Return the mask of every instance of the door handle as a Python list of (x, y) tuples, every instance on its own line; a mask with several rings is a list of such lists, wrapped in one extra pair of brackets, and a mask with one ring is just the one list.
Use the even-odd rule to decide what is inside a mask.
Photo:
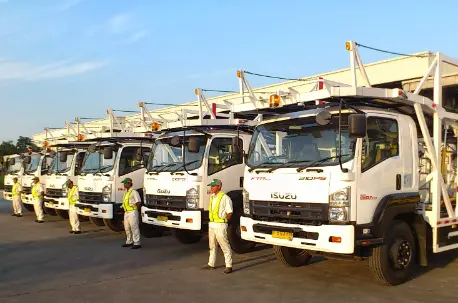
[(401, 188), (401, 184), (402, 186), (401, 181), (401, 174), (397, 174), (396, 177), (396, 190), (400, 190)]

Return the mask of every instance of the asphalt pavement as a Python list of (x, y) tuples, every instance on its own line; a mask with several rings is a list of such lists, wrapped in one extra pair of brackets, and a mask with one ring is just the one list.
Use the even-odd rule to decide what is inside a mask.
[(191, 245), (178, 244), (172, 236), (142, 240), (143, 249), (133, 250), (121, 247), (125, 239), (123, 233), (115, 233), (103, 227), (97, 227), (88, 222), (81, 222), (83, 233), (79, 235), (68, 234), (69, 221), (47, 215), (43, 224), (34, 223), (34, 214), (25, 210), (22, 218), (12, 217), (10, 201), (0, 200), (0, 303), (13, 302), (133, 302), (137, 301), (164, 302), (248, 302), (252, 303), (275, 302), (458, 302), (458, 253), (452, 252), (435, 256), (432, 264), (425, 270), (421, 270), (413, 280), (397, 287), (384, 287), (373, 281), (366, 262), (326, 260), (316, 258), (312, 264), (299, 268), (287, 268), (277, 261), (270, 247), (261, 245), (256, 252), (243, 255), (234, 255), (234, 272), (229, 275), (223, 274), (224, 262), (221, 251), (218, 257), (219, 268), (212, 271), (199, 270), (208, 262), (208, 238), (203, 238), (199, 243)]

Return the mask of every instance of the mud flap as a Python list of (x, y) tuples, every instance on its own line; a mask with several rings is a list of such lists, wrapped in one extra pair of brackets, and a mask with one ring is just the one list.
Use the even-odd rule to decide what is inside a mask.
[(418, 263), (422, 266), (426, 266), (428, 265), (427, 254), (428, 256), (427, 245), (427, 224), (422, 216), (415, 216), (413, 223), (413, 229), (414, 227), (418, 248)]

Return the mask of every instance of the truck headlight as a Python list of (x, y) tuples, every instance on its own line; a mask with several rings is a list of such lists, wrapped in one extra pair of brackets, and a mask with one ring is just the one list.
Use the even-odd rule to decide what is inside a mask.
[(102, 198), (103, 202), (107, 203), (111, 201), (111, 188), (112, 190), (111, 184), (108, 185), (104, 187), (103, 186), (102, 193)]
[(243, 200), (243, 204), (244, 214), (249, 215), (250, 213), (249, 196), (249, 192), (244, 189), (243, 190), (242, 194)]
[(196, 209), (198, 208), (199, 196), (199, 186), (196, 187), (198, 188), (192, 188), (186, 191), (186, 200), (187, 208), (190, 209)]
[(329, 196), (329, 222), (339, 222), (344, 223), (349, 221), (350, 206), (351, 194), (351, 187), (346, 187), (335, 192)]
[(63, 184), (62, 187), (62, 193), (64, 197), (66, 197), (68, 193), (68, 188), (66, 184)]

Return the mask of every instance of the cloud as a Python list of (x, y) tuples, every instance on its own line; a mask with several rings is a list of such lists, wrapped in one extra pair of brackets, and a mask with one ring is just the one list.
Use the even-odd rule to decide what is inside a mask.
[(113, 16), (109, 19), (107, 24), (108, 24), (109, 29), (112, 34), (119, 34), (124, 32), (128, 29), (130, 21), (131, 18), (129, 14), (125, 13), (121, 13)]
[(101, 68), (108, 63), (105, 61), (87, 61), (72, 63), (68, 60), (55, 62), (43, 65), (35, 65), (27, 62), (17, 61), (9, 61), (5, 59), (0, 60), (0, 81), (4, 80), (35, 81), (46, 79), (60, 78), (89, 72)]
[(132, 43), (136, 42), (141, 39), (145, 37), (148, 33), (148, 31), (146, 30), (142, 30), (135, 33), (130, 37), (127, 40), (128, 43)]
[(56, 11), (64, 11), (69, 9), (77, 5), (84, 0), (66, 0), (59, 4)]

